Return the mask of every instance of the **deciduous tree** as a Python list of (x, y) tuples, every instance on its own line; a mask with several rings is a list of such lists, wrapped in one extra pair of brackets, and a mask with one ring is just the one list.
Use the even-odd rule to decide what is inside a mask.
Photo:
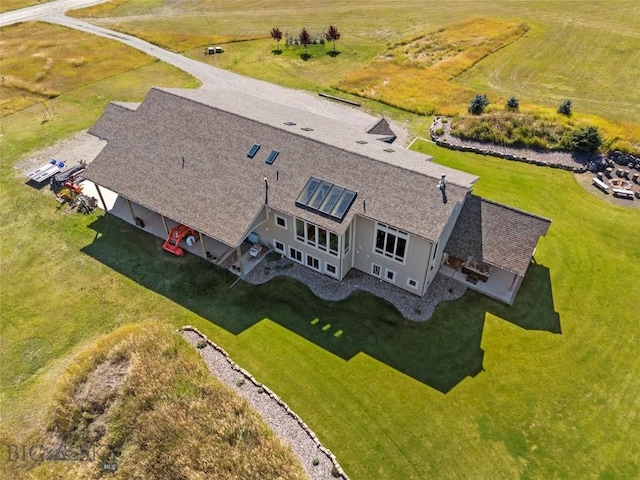
[(276, 27), (274, 27), (271, 31), (270, 33), (272, 38), (277, 42), (277, 47), (279, 50), (279, 42), (281, 41), (282, 37), (282, 33), (280, 29)]
[(326, 40), (332, 42), (333, 44), (333, 50), (335, 53), (336, 49), (336, 41), (339, 40), (341, 35), (336, 26), (332, 25), (330, 25), (325, 35)]
[(307, 50), (307, 46), (311, 43), (311, 37), (307, 29), (303, 28), (299, 34), (299, 38), (300, 44), (304, 46), (305, 47), (305, 51)]

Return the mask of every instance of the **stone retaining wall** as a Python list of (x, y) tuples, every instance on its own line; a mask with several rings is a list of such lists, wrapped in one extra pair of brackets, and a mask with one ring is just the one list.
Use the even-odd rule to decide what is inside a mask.
[(430, 136), (433, 142), (442, 147), (454, 150), (492, 156), (525, 163), (571, 171), (575, 173), (583, 173), (587, 171), (587, 167), (579, 164), (572, 165), (560, 162), (554, 162), (552, 159), (548, 160), (541, 160), (529, 158), (524, 155), (520, 155), (509, 152), (495, 150), (489, 145), (480, 147), (464, 144), (453, 143), (447, 140), (449, 135), (438, 136), (435, 132), (440, 129), (447, 131), (446, 125), (442, 121), (442, 117), (436, 117), (430, 128)]

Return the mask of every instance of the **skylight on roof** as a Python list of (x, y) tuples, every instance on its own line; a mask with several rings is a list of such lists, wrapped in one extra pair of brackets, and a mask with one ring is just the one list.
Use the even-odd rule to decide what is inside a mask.
[(290, 121), (288, 121), (283, 123), (286, 125), (289, 126), (295, 126), (296, 124), (297, 123)]
[(395, 152), (395, 150), (390, 148), (386, 148), (382, 150), (389, 153), (391, 153)]
[(279, 154), (279, 151), (273, 150), (271, 152), (265, 161), (265, 163), (269, 164), (270, 165), (274, 163)]
[(314, 129), (310, 127), (301, 127), (301, 130), (306, 131), (314, 131)]
[(296, 206), (340, 222), (342, 221), (357, 196), (356, 192), (328, 182), (320, 180), (314, 177), (310, 178), (296, 200)]
[(368, 142), (364, 140), (356, 140), (356, 143), (361, 144), (367, 144)]
[(257, 143), (253, 145), (250, 150), (247, 154), (247, 157), (251, 159), (254, 158), (260, 148), (260, 144), (257, 144)]

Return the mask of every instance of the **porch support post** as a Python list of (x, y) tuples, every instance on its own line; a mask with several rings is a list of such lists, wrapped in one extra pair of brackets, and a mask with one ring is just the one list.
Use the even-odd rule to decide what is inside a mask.
[(107, 206), (100, 189), (99, 185), (96, 182), (95, 186), (99, 197), (102, 203), (103, 208), (106, 214), (108, 211)]
[(135, 214), (133, 208), (129, 199), (126, 199), (132, 218), (132, 220), (137, 224), (135, 221)]
[(203, 236), (201, 232), (198, 232), (200, 241), (202, 248), (202, 250), (204, 258), (206, 258), (207, 257), (204, 243)]
[(352, 225), (353, 229), (351, 243), (352, 247), (351, 252), (351, 258), (350, 267), (353, 268), (355, 264), (355, 258), (357, 247), (357, 234), (356, 227), (357, 219), (355, 215), (354, 216), (352, 220)]
[(162, 222), (165, 229), (166, 234), (168, 235), (169, 231), (165, 218), (162, 214), (161, 216)]
[(515, 273), (513, 276), (513, 279), (509, 288), (509, 291), (513, 290), (513, 288), (515, 284), (518, 277), (517, 273), (516, 275)]
[(241, 255), (242, 257), (240, 245), (239, 244), (236, 248), (236, 252), (237, 254), (240, 272), (240, 278), (244, 279), (244, 273), (243, 266), (241, 260)]

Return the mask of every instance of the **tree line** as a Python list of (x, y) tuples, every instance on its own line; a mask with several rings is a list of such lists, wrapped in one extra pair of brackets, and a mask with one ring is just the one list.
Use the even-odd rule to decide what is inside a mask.
[[(336, 26), (330, 25), (327, 30), (323, 35), (327, 42), (333, 42), (333, 51), (336, 52), (336, 41), (340, 40), (341, 34)], [(299, 33), (297, 39), (300, 45), (305, 46), (305, 52), (308, 46), (313, 40), (309, 32), (305, 26)], [(276, 42), (279, 50), (279, 44), (283, 37), (283, 33), (278, 27), (274, 27), (270, 33), (271, 36)]]

